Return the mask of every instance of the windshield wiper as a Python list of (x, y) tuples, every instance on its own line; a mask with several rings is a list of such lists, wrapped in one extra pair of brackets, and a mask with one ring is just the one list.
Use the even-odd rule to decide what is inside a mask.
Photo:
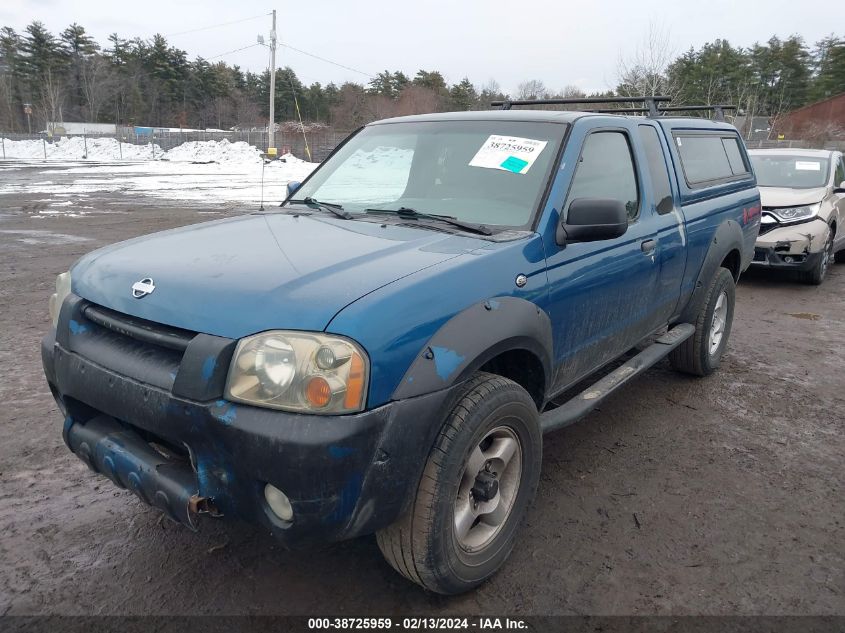
[(442, 222), (462, 229), (466, 231), (488, 236), (494, 234), (491, 230), (483, 224), (472, 223), (459, 220), (453, 216), (435, 214), (420, 212), (414, 209), (405, 207), (401, 207), (398, 209), (381, 209), (371, 208), (365, 209), (365, 213), (376, 214), (386, 214), (395, 215), (401, 218), (421, 220), (432, 220)]
[(355, 219), (353, 215), (347, 211), (344, 210), (342, 205), (319, 201), (311, 197), (307, 197), (300, 200), (289, 200), (288, 203), (294, 203), (303, 204), (307, 206), (320, 209), (331, 213), (340, 218), (348, 220)]

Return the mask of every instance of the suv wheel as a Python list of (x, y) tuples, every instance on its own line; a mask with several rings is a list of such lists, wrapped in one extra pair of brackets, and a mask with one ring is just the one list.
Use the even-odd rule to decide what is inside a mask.
[(498, 570), (512, 551), (518, 527), (536, 490), (540, 473), (542, 453), (542, 437), (536, 405), (527, 392), (512, 380), (480, 372), (468, 381), (463, 392), (444, 424), (429, 455), (415, 498), (407, 512), (395, 523), (377, 533), (378, 545), (387, 561), (402, 575), (429, 590), (444, 594), (458, 594), (478, 586)]
[(819, 285), (823, 282), (830, 264), (833, 262), (834, 258), (833, 248), (834, 242), (833, 228), (831, 226), (822, 254), (818, 262), (813, 269), (802, 274), (802, 278), (804, 282), (813, 285)]
[(694, 334), (677, 348), (671, 352), (669, 357), (671, 365), (677, 370), (699, 376), (709, 375), (718, 367), (730, 334), (735, 304), (735, 283), (731, 272), (724, 268), (719, 268), (711, 283), (703, 305), (696, 320)]

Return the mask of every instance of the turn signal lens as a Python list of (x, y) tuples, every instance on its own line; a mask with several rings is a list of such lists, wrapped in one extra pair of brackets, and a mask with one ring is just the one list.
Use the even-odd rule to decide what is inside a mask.
[(332, 395), (332, 390), (327, 380), (319, 375), (310, 379), (307, 384), (305, 391), (305, 395), (310, 404), (316, 408), (322, 408), (326, 406), (330, 403)]
[(363, 401), (364, 386), (366, 377), (365, 372), (364, 362), (359, 354), (355, 353), (351, 357), (344, 404), (347, 409), (353, 410), (362, 407)]

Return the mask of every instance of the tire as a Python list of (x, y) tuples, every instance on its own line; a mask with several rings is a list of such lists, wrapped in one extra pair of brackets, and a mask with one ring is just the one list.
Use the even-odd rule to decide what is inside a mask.
[[(443, 594), (458, 594), (475, 588), (493, 575), (503, 564), (513, 548), (517, 530), (535, 493), (540, 474), (542, 454), (542, 436), (536, 404), (524, 389), (512, 381), (499, 376), (479, 372), (470, 379), (444, 423), (427, 460), (415, 497), (406, 513), (393, 524), (377, 533), (378, 546), (388, 563), (403, 576), (431, 591)], [(495, 455), (506, 452), (505, 447), (516, 448), (507, 462), (500, 461)], [(490, 464), (486, 475), (470, 476), (477, 465)], [(490, 482), (491, 473), (496, 473), (496, 493), (478, 481)], [(468, 529), (459, 533), (456, 518), (469, 517), (463, 524)]]
[[(710, 375), (719, 365), (730, 335), (735, 303), (735, 282), (730, 271), (725, 268), (719, 268), (712, 280), (702, 307), (696, 319), (694, 334), (678, 347), (670, 353), (669, 359), (673, 368), (684, 373), (700, 376)], [(722, 329), (718, 344), (711, 349), (711, 330), (714, 325), (714, 317), (718, 304), (721, 315)]]
[(845, 263), (845, 249), (844, 249), (835, 253), (835, 262), (838, 263)]
[(833, 259), (833, 241), (834, 237), (832, 227), (818, 262), (812, 269), (801, 274), (801, 278), (803, 282), (812, 285), (819, 285), (824, 281), (826, 274)]

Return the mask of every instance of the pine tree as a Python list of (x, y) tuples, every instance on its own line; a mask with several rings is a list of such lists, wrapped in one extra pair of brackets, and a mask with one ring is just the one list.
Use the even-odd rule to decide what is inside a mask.
[(845, 39), (830, 35), (816, 44), (813, 57), (816, 69), (816, 75), (812, 83), (810, 94), (813, 101), (821, 100), (845, 92)]
[(474, 86), (469, 79), (465, 77), (459, 83), (454, 85), (450, 90), (450, 105), (452, 110), (464, 111), (476, 108), (478, 104), (478, 94)]

